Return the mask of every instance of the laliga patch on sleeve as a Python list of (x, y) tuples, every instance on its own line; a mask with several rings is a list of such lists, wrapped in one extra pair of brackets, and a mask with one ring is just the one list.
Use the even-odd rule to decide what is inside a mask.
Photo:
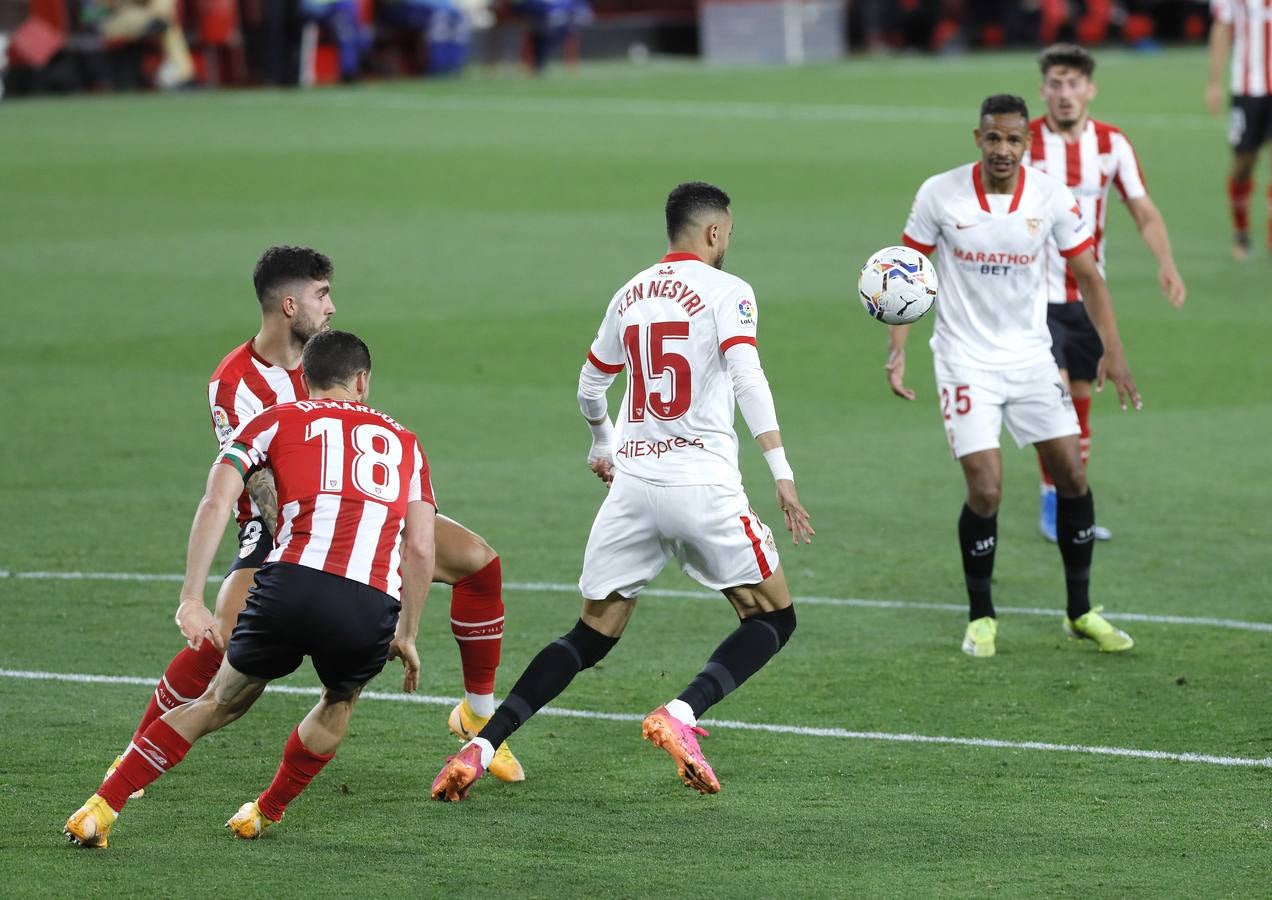
[(235, 430), (231, 425), (227, 412), (221, 406), (214, 406), (212, 410), (212, 416), (214, 431), (219, 441), (223, 446)]
[(755, 308), (752, 300), (744, 298), (738, 301), (737, 307), (739, 325), (755, 327)]

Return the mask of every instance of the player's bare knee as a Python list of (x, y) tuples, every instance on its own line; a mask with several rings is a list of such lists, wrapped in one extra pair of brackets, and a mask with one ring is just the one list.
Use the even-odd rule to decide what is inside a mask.
[(492, 563), (497, 557), (497, 553), (481, 536), (462, 528), (457, 528), (454, 533), (436, 543), (436, 580), (452, 585), (456, 582), (480, 572)]
[(977, 515), (987, 519), (997, 513), (1001, 502), (1002, 492), (1001, 484), (996, 481), (985, 480), (969, 483), (968, 488), (967, 504)]
[(1049, 467), (1058, 494), (1063, 497), (1070, 498), (1083, 496), (1087, 493), (1088, 487), (1084, 468), (1079, 460), (1075, 462), (1068, 462), (1054, 470)]

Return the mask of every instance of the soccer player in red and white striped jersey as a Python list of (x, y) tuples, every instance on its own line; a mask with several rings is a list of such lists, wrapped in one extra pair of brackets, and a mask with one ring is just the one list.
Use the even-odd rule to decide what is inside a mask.
[[(332, 261), (325, 255), (307, 247), (278, 246), (267, 249), (254, 267), (253, 282), (262, 315), (257, 335), (229, 353), (216, 368), (207, 387), (213, 432), (222, 447), (239, 426), (275, 404), (307, 398), (300, 365), (302, 349), (309, 338), (326, 329), (336, 310), (331, 299)], [(501, 565), (497, 553), (478, 535), (451, 519), (438, 515), (435, 529), (437, 581), (451, 585), (451, 629), (460, 651), (465, 697), (451, 712), (447, 723), (456, 736), (466, 739), (477, 732), (493, 712), (495, 677), (500, 660), (504, 617)], [(271, 471), (262, 468), (253, 474), (236, 504), (239, 550), (217, 594), (214, 616), (216, 639), (180, 650), (167, 666), (136, 729), (134, 739), (165, 712), (202, 695), (221, 664), (222, 651), (245, 604), (253, 580), (273, 548), (278, 506)], [(523, 781), (524, 771), (509, 747), (503, 747), (490, 773), (504, 781)]]
[[(1209, 75), (1206, 96), (1207, 106), (1212, 114), (1218, 115), (1222, 108), (1223, 94), (1222, 80), (1225, 67), (1230, 67), (1230, 104), (1229, 141), (1233, 149), (1233, 160), (1228, 186), (1230, 209), (1234, 230), (1233, 257), (1239, 261), (1247, 260), (1250, 250), (1249, 225), (1249, 207), (1253, 186), (1253, 173), (1261, 147), (1272, 140), (1272, 0), (1211, 0), (1212, 22), (1209, 43)], [(1272, 188), (1268, 187), (1268, 247), (1272, 252)]]
[[(1095, 260), (1101, 275), (1105, 275), (1106, 227), (1111, 187), (1116, 187), (1149, 250), (1157, 261), (1159, 286), (1166, 299), (1177, 309), (1186, 301), (1186, 287), (1175, 264), (1164, 219), (1149, 196), (1135, 151), (1129, 139), (1116, 127), (1090, 118), (1087, 108), (1096, 95), (1094, 58), (1082, 47), (1072, 44), (1056, 44), (1044, 50), (1038, 58), (1042, 77), (1041, 96), (1047, 108), (1046, 114), (1030, 122), (1031, 138), (1026, 163), (1065, 182), (1077, 200), (1083, 218), (1093, 229)], [(1070, 390), (1079, 424), (1082, 460), (1085, 467), (1090, 451), (1089, 416), (1094, 384), (1103, 350), (1099, 335), (1088, 317), (1074, 272), (1054, 242), (1048, 246), (1047, 271), (1048, 326), (1053, 339), (1052, 352)], [(1042, 474), (1040, 532), (1051, 541), (1056, 541), (1056, 488), (1039, 457)], [(1096, 525), (1096, 539), (1109, 540), (1111, 532)]]
[(67, 836), (83, 846), (104, 848), (117, 816), (129, 798), (179, 763), (198, 739), (233, 722), (250, 708), (269, 682), (292, 673), (309, 655), (323, 685), (322, 698), (290, 735), (274, 782), (255, 800), (244, 803), (227, 824), (237, 836), (251, 839), (281, 819), (287, 806), (334, 756), (346, 732), (359, 692), (392, 657), (403, 659), (403, 691), (415, 691), (419, 678), (419, 658), (415, 643), (422, 609), (433, 576), (435, 507), (427, 462), (415, 436), (390, 417), (366, 405), (371, 367), (370, 351), (356, 335), (326, 330), (306, 343), (303, 358), (308, 399), (273, 406), (240, 427), (215, 461), (191, 528), (178, 623), (193, 650), (214, 639), (216, 624), (206, 614), (203, 595), (227, 515), (252, 473), (267, 466), (273, 473), (279, 500), (278, 543), (257, 576), (214, 681), (198, 699), (163, 714), (132, 743), (123, 760), (65, 826)]

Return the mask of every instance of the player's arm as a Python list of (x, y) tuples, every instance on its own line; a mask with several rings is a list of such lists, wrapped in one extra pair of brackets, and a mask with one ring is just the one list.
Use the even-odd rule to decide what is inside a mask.
[(889, 386), (894, 394), (907, 400), (914, 400), (916, 396), (915, 392), (904, 385), (905, 367), (905, 347), (911, 325), (889, 325), (888, 353), (885, 368), (887, 374)]
[(786, 458), (770, 387), (759, 360), (758, 352), (754, 343), (739, 342), (730, 346), (724, 353), (724, 357), (739, 409), (759, 446), (774, 478), (778, 503), (783, 513), (785, 526), (792, 535), (793, 543), (810, 543), (815, 532), (811, 525), (808, 512), (801, 504), (795, 487), (793, 470)]
[(414, 692), (419, 684), (420, 662), (416, 643), (421, 616), (432, 582), (435, 564), (435, 543), (434, 536), (436, 509), (427, 499), (408, 502), (404, 525), (401, 550), (401, 606), (395, 635), (390, 645), (388, 659), (401, 658), (404, 666), (403, 691)]
[(1211, 27), (1209, 37), (1209, 71), (1205, 99), (1208, 110), (1213, 116), (1222, 113), (1224, 96), (1223, 81), (1232, 45), (1233, 26), (1230, 20), (1226, 22), (1216, 18)]
[[(902, 244), (930, 257), (935, 250), (941, 227), (934, 187), (934, 179), (928, 179), (918, 190), (902, 234)], [(895, 395), (907, 400), (915, 400), (916, 393), (904, 385), (906, 340), (911, 326), (906, 325), (889, 326), (888, 354), (885, 368), (890, 388)]]
[(277, 490), (272, 471), (262, 467), (252, 474), (246, 481), (246, 489), (259, 510), (268, 528), (272, 531), (277, 527), (278, 514)]
[(225, 650), (213, 613), (205, 605), (204, 592), (212, 562), (224, 531), (226, 522), (243, 487), (242, 473), (219, 459), (210, 470), (204, 494), (195, 513), (188, 540), (185, 576), (175, 620), (191, 648), (198, 650), (205, 639), (210, 640), (218, 650)]
[(1106, 378), (1113, 381), (1123, 410), (1129, 405), (1138, 410), (1142, 408), (1142, 401), (1128, 366), (1119, 334), (1111, 297), (1106, 284), (1098, 269), (1093, 251), (1089, 247), (1068, 258), (1068, 264), (1076, 279), (1086, 306), (1086, 310), (1104, 345), (1104, 354), (1100, 362), (1096, 390), (1102, 390)]
[(1127, 205), (1142, 238), (1154, 256), (1158, 264), (1159, 284), (1163, 294), (1174, 308), (1181, 308), (1186, 299), (1187, 291), (1182, 277), (1176, 267), (1168, 234), (1162, 215), (1148, 195), (1127, 199)]
[(622, 370), (622, 365), (609, 365), (590, 352), (581, 369), (578, 383), (577, 396), (580, 410), (591, 432), (592, 442), (587, 458), (588, 467), (608, 486), (613, 480), (613, 427), (609, 417), (606, 395), (618, 372)]

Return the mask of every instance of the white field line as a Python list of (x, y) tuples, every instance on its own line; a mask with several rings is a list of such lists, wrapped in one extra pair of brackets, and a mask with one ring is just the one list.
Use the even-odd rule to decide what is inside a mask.
[[(639, 117), (757, 121), (934, 124), (974, 124), (974, 113), (963, 107), (888, 106), (855, 104), (675, 100), (661, 99), (496, 95), (462, 96), (422, 93), (373, 93), (326, 90), (299, 94), (248, 94), (233, 98), (236, 105), (256, 106), (276, 102), (294, 106), (298, 103), (318, 106), (400, 111), (440, 111), (546, 115), (563, 114), (606, 115), (622, 118)], [(1223, 132), (1223, 121), (1199, 114), (1106, 113), (1101, 117), (1128, 128)]]
[[(1107, 613), (1106, 618), (1119, 621), (1200, 627), (1215, 627), (1272, 634), (1272, 623), (1254, 622), (1222, 618), (1163, 615), (1116, 611)], [(182, 582), (184, 576), (176, 574), (104, 572), (0, 571), (0, 578), (67, 581), (90, 580), (133, 582)], [(965, 612), (966, 604), (858, 598), (811, 596), (795, 596), (796, 602), (803, 605), (855, 607), (860, 608)], [(505, 590), (577, 595), (577, 586), (573, 584), (541, 582), (504, 582)], [(675, 589), (645, 589), (641, 597), (662, 597), (704, 600), (719, 600), (720, 594), (711, 592)], [(1010, 614), (1058, 618), (1061, 610), (1032, 607), (998, 606), (998, 610)], [(211, 576), (208, 583), (219, 583), (221, 576)]]
[[(991, 749), (1054, 752), (1160, 761), (1195, 763), (1227, 767), (1272, 768), (1272, 758), (1255, 758), (1117, 747), (1051, 743), (1038, 741), (1012, 741), (984, 738), (970, 738), (809, 727), (706, 719), (706, 724), (718, 729), (752, 731), (791, 736), (899, 743), (947, 745)], [(22, 680), (153, 687), (157, 679), (137, 676), (117, 676), (0, 669), (0, 677)], [(623, 722), (637, 722), (643, 718), (642, 714), (599, 712), (545, 706), (538, 714), (558, 717)], [(363, 700), (442, 706), (450, 706), (457, 702), (457, 698), (426, 695), (374, 692), (367, 691), (361, 695)], [(271, 685), (267, 691), (288, 695), (319, 696), (318, 687)]]

